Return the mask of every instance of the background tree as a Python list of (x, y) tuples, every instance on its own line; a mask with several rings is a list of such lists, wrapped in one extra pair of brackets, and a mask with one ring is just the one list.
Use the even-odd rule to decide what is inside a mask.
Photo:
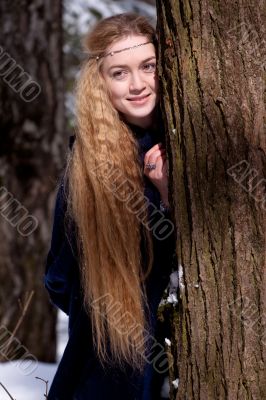
[(167, 142), (171, 175), (172, 198), (179, 235), (177, 248), (179, 265), (180, 291), (179, 311), (173, 322), (174, 355), (177, 359), (175, 369), (171, 371), (171, 377), (177, 377), (177, 366), (179, 371), (178, 391), (171, 388), (172, 398), (209, 400), (220, 399), (266, 399), (266, 354), (265, 229), (266, 193), (265, 76), (266, 54), (265, 28), (266, 24), (266, 1), (245, 0), (238, 2), (208, 0), (204, 1), (157, 1), (157, 5), (160, 48), (159, 53), (159, 65), (165, 122), (168, 134)]
[(0, 3), (0, 168), (0, 252), (1, 256), (0, 267), (1, 290), (0, 295), (0, 325), (6, 327), (9, 331), (13, 330), (21, 314), (18, 298), (23, 304), (27, 295), (34, 289), (34, 294), (25, 317), (16, 334), (22, 345), (41, 361), (55, 361), (55, 324), (56, 312), (49, 302), (47, 294), (43, 287), (44, 262), (48, 249), (51, 231), (51, 211), (54, 200), (54, 191), (59, 173), (62, 167), (66, 144), (64, 112), (62, 40), (62, 5), (60, 0), (53, 1), (43, 0), (24, 2), (20, 1), (12, 2), (4, 0)]

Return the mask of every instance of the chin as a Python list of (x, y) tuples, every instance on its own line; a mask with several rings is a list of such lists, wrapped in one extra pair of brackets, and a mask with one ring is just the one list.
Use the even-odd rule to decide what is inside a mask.
[(144, 127), (144, 128), (149, 126), (152, 122), (152, 118), (153, 119), (151, 114), (145, 114), (143, 115), (124, 115), (124, 119), (130, 123), (132, 123), (132, 124)]
[(152, 104), (148, 104), (145, 106), (137, 108), (133, 108), (128, 109), (127, 107), (121, 107), (119, 111), (123, 116), (125, 120), (134, 122), (133, 121), (137, 122), (138, 121), (143, 122), (147, 119), (149, 121), (152, 116), (155, 110), (156, 106), (155, 102), (152, 102)]
[(129, 117), (138, 118), (144, 118), (150, 116), (153, 112), (155, 108), (156, 105), (154, 103), (153, 105), (145, 106), (147, 107), (140, 108), (136, 110), (130, 110), (130, 111), (126, 113)]

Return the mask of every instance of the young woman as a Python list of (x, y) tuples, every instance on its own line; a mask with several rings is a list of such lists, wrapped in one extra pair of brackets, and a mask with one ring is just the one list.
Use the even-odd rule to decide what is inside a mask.
[(167, 285), (172, 268), (175, 249), (175, 237), (169, 209), (167, 168), (162, 121), (160, 117), (158, 87), (158, 78), (156, 72), (156, 37), (154, 29), (144, 17), (129, 13), (111, 16), (99, 22), (84, 40), (88, 55), (78, 79), (76, 91), (77, 129), (75, 135), (71, 137), (69, 156), (64, 176), (60, 183), (56, 202), (51, 247), (47, 258), (45, 284), (53, 303), (69, 315), (69, 339), (49, 392), (48, 400), (101, 400), (148, 400), (160, 399), (160, 387), (168, 368), (163, 339), (158, 337), (156, 314), (160, 300)]

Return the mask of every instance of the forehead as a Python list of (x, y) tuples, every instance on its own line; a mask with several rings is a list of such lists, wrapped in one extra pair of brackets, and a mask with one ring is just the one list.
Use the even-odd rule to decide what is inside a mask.
[[(123, 64), (131, 65), (139, 63), (145, 59), (155, 56), (155, 48), (153, 43), (149, 43), (142, 46), (137, 47), (130, 49), (121, 51), (121, 52), (106, 56), (103, 60), (103, 68), (107, 69), (114, 65)], [(107, 48), (106, 53), (113, 51), (121, 50), (130, 47), (145, 43), (149, 41), (148, 37), (142, 36), (130, 36), (120, 40), (116, 42)]]

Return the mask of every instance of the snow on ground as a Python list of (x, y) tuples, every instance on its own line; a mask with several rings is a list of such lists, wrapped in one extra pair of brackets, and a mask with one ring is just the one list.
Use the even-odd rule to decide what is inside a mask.
[[(68, 317), (62, 312), (60, 310), (58, 314), (57, 329), (58, 344), (57, 349), (57, 363), (53, 364), (39, 362), (30, 364), (26, 361), (22, 362), (18, 361), (13, 361), (4, 363), (0, 363), (0, 381), (7, 389), (15, 400), (40, 400), (44, 399), (45, 389), (46, 387), (45, 382), (35, 378), (36, 376), (50, 382), (48, 388), (49, 388), (57, 368), (58, 363), (62, 356), (67, 340), (67, 333)], [(0, 385), (0, 400), (10, 400), (10, 397)]]
[(64, 351), (66, 344), (68, 340), (68, 317), (66, 314), (59, 310), (58, 314), (57, 325), (57, 362), (58, 364), (60, 360)]
[[(27, 376), (21, 371), (18, 364), (15, 361), (2, 364), (0, 364), (0, 381), (7, 389), (14, 399), (19, 400), (40, 400), (44, 398), (45, 388), (46, 386), (44, 382), (40, 380), (35, 378), (36, 376), (48, 381), (51, 382), (56, 370), (56, 364), (48, 364), (39, 362), (37, 368), (34, 372)], [(9, 396), (1, 386), (0, 389), (0, 400), (10, 400)]]

